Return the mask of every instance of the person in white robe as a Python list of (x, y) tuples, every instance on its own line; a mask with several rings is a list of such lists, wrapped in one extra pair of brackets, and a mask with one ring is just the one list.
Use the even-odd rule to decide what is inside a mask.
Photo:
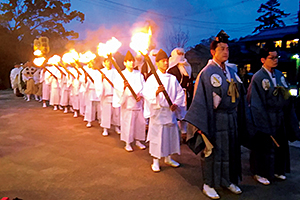
[(13, 66), (15, 67), (11, 70), (10, 75), (11, 86), (14, 92), (14, 94), (16, 94), (17, 96), (18, 90), (18, 76), (22, 68), (19, 67), (21, 66), (17, 64)]
[(34, 83), (36, 88), (35, 99), (37, 101), (41, 102), (42, 100), (42, 84), (40, 83), (41, 69), (39, 68), (38, 67), (33, 76)]
[(70, 67), (69, 71), (75, 76), (70, 76), (70, 80), (69, 78), (68, 83), (70, 86), (70, 99), (72, 107), (74, 111), (74, 115), (73, 116), (74, 118), (78, 117), (80, 106), (80, 96), (79, 96), (81, 84), (80, 79), (79, 81), (80, 76), (76, 69), (74, 67)]
[[(145, 100), (149, 103), (144, 105), (150, 105), (150, 121), (148, 133), (147, 141), (149, 141), (149, 152), (152, 157), (153, 155), (153, 163), (151, 167), (154, 172), (159, 172), (160, 170), (159, 159), (163, 157), (165, 158), (164, 162), (168, 165), (175, 167), (179, 167), (179, 163), (171, 159), (171, 155), (176, 153), (180, 155), (180, 137), (177, 125), (177, 116), (180, 112), (180, 108), (184, 105), (184, 101), (185, 95), (183, 90), (176, 78), (176, 77), (170, 74), (166, 73), (166, 71), (168, 68), (168, 57), (166, 53), (161, 49), (156, 56), (156, 64), (158, 67), (157, 73), (163, 85), (158, 85), (157, 81), (153, 74), (147, 79), (143, 93)], [(173, 104), (170, 107), (165, 97), (162, 92), (166, 90)]]
[(50, 99), (49, 104), (54, 107), (53, 108), (54, 111), (58, 110), (58, 106), (60, 102), (60, 89), (59, 84), (60, 80), (63, 76), (59, 70), (53, 66), (49, 67), (48, 66), (48, 70), (52, 72), (53, 75), (55, 75), (55, 77), (51, 75), (50, 75), (46, 77), (45, 75), (45, 83), (50, 85)]
[(85, 116), (86, 104), (85, 106), (86, 98), (86, 88), (87, 78), (84, 73), (84, 72), (81, 68), (77, 68), (75, 65), (74, 68), (76, 67), (77, 71), (77, 72), (81, 74), (79, 74), (79, 79), (78, 79), (80, 83), (79, 92), (79, 113), (81, 116)]
[[(42, 69), (41, 73), (40, 74), (40, 82), (42, 85), (42, 95), (43, 107), (46, 108), (47, 106), (46, 102), (50, 100), (50, 96), (51, 84), (45, 80), (47, 79), (51, 76), (53, 76), (47, 71), (45, 70), (47, 69)], [(48, 67), (44, 67), (47, 68), (48, 70)]]
[(71, 76), (63, 67), (59, 67), (64, 73), (65, 74), (60, 81), (60, 91), (61, 93), (60, 104), (64, 109), (64, 113), (68, 113), (68, 106), (72, 105), (71, 104), (70, 100), (71, 84), (72, 83), (71, 80), (72, 80)]
[[(131, 152), (134, 150), (130, 144), (135, 141), (136, 146), (141, 149), (146, 149), (145, 145), (139, 141), (145, 141), (145, 121), (143, 115), (143, 101), (142, 92), (144, 84), (144, 78), (142, 74), (138, 70), (134, 70), (134, 62), (135, 60), (129, 50), (124, 59), (124, 65), (127, 67), (122, 72), (128, 82), (123, 81), (121, 78), (116, 82), (115, 86), (116, 90), (121, 92), (120, 98), (121, 110), (121, 140), (125, 142), (126, 144), (124, 149), (129, 152)], [(132, 87), (137, 96), (137, 99), (134, 98), (132, 94), (128, 88), (128, 84)]]
[(27, 98), (24, 92), (26, 88), (26, 85), (24, 81), (23, 80), (23, 72), (25, 68), (25, 66), (22, 62), (20, 65), (20, 69), (19, 73), (17, 77), (18, 81), (17, 79), (18, 85), (18, 89), (21, 95), (22, 95), (25, 101)]
[(108, 129), (110, 129), (113, 124), (116, 132), (120, 134), (120, 105), (118, 102), (119, 98), (118, 98), (113, 86), (107, 81), (110, 80), (112, 84), (114, 83), (117, 78), (119, 78), (119, 75), (116, 69), (112, 67), (112, 63), (107, 59), (105, 59), (102, 63), (105, 68), (104, 68), (100, 70), (104, 73), (108, 80), (107, 80), (102, 76), (101, 80), (103, 89), (102, 90), (102, 94), (97, 95), (102, 97), (101, 98), (101, 122), (100, 126), (104, 129), (102, 135), (107, 137), (108, 133)]
[[(101, 82), (96, 82), (97, 84), (95, 84), (92, 82), (97, 80), (101, 80), (101, 76), (99, 72), (96, 70), (85, 65), (86, 66), (83, 66), (85, 70), (91, 77), (94, 80), (92, 81), (86, 74), (85, 77), (85, 92), (86, 96), (85, 101), (85, 110), (84, 121), (87, 121), (86, 127), (89, 128), (92, 126), (91, 122), (97, 119), (98, 119), (99, 123), (100, 123), (101, 116), (100, 99), (97, 95), (96, 90), (101, 90), (102, 86), (100, 85), (99, 84)], [(90, 63), (91, 67), (93, 67), (93, 63)]]

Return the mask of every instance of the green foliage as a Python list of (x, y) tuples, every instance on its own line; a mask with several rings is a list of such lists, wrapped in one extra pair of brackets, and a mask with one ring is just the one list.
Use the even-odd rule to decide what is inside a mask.
[(256, 11), (259, 13), (264, 13), (264, 14), (255, 20), (262, 23), (258, 26), (257, 26), (253, 32), (254, 33), (258, 31), (259, 31), (272, 28), (283, 27), (285, 26), (285, 23), (280, 18), (286, 17), (290, 15), (290, 13), (286, 13), (283, 11), (275, 7), (279, 7), (280, 5), (281, 4), (277, 1), (279, 0), (268, 0), (268, 2), (264, 4), (261, 4), (260, 8)]
[(65, 30), (63, 24), (69, 23), (73, 20), (84, 21), (84, 14), (78, 11), (71, 11), (70, 8), (71, 7), (70, 0), (10, 0), (6, 3), (1, 3), (0, 6), (1, 21), (1, 25), (5, 27), (15, 35), (21, 40), (27, 36), (31, 35), (35, 37), (41, 35), (45, 33), (55, 33), (61, 35), (61, 37), (65, 38), (77, 36), (74, 31), (69, 31)]
[(8, 0), (4, 1), (1, 1), (0, 6), (0, 62), (0, 89), (7, 88), (9, 87), (9, 72), (13, 67), (14, 64), (22, 62), (24, 63), (29, 60), (33, 60), (33, 43), (34, 39), (44, 35), (50, 39), (50, 51), (57, 53), (61, 53), (64, 49), (69, 39), (73, 39), (78, 38), (78, 33), (71, 30), (65, 30), (64, 25), (74, 20), (76, 20), (82, 23), (84, 20), (84, 14), (79, 11), (72, 11), (70, 0)]

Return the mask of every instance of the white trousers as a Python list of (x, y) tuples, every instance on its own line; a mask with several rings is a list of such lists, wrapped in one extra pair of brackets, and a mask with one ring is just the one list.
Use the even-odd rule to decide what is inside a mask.
[(125, 143), (130, 143), (136, 140), (144, 141), (145, 139), (145, 122), (142, 110), (135, 110), (121, 109), (121, 140), (127, 142)]
[(110, 129), (111, 125), (112, 124), (116, 126), (120, 126), (120, 107), (116, 108), (113, 107), (111, 102), (107, 102), (103, 101), (101, 103), (102, 108), (101, 111), (101, 127), (105, 128)]
[(101, 116), (100, 102), (98, 101), (86, 101), (85, 113), (84, 117), (84, 121), (86, 121), (90, 122), (96, 120), (96, 113), (97, 115), (97, 119), (99, 120)]

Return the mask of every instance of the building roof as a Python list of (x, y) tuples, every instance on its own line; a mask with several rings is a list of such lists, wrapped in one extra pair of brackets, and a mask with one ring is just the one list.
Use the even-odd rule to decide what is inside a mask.
[(269, 40), (274, 39), (272, 40), (281, 39), (284, 37), (289, 35), (293, 35), (298, 33), (298, 25), (293, 25), (291, 26), (287, 26), (283, 27), (275, 28), (264, 30), (257, 34), (248, 36), (240, 40), (242, 42), (255, 41)]

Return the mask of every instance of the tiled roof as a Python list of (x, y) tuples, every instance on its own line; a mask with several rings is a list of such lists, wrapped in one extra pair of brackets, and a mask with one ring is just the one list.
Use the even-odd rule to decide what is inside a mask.
[(297, 25), (291, 25), (293, 26), (288, 26), (277, 28), (270, 29), (264, 30), (257, 34), (248, 36), (247, 36), (239, 41), (243, 42), (252, 41), (257, 41), (273, 39), (281, 39), (286, 36), (289, 35), (297, 34), (298, 32), (298, 30)]

